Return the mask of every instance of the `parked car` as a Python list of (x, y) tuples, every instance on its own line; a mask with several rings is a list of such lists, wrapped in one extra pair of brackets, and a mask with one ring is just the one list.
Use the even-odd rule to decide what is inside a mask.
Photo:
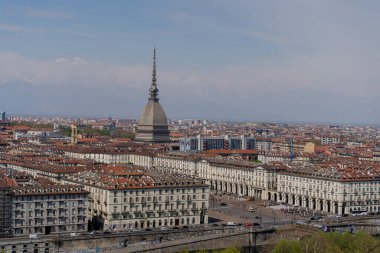
[(168, 228), (166, 227), (161, 227), (160, 230), (163, 231), (168, 230)]
[(223, 202), (219, 205), (223, 206), (227, 206), (228, 205), (224, 202)]
[(247, 228), (252, 227), (254, 225), (251, 223), (246, 223), (243, 225)]
[(77, 233), (73, 232), (74, 233), (70, 233), (70, 236), (75, 237), (79, 236), (81, 234)]

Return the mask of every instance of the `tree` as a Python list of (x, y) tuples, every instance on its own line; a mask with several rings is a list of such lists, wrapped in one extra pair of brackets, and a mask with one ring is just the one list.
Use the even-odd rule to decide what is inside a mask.
[(225, 249), (224, 249), (218, 252), (221, 253), (240, 253), (240, 250), (236, 249), (238, 248), (233, 247), (229, 247)]
[(189, 251), (185, 248), (184, 248), (178, 253), (189, 253)]
[(281, 240), (275, 247), (272, 253), (301, 253), (303, 252), (301, 248), (300, 243), (296, 241), (286, 240)]
[(319, 232), (313, 235), (307, 236), (299, 241), (288, 241), (284, 240), (279, 242), (276, 246), (272, 253), (285, 253), (292, 252), (315, 253), (380, 253), (380, 242), (375, 238), (363, 232), (359, 232), (355, 234), (334, 232), (328, 233)]

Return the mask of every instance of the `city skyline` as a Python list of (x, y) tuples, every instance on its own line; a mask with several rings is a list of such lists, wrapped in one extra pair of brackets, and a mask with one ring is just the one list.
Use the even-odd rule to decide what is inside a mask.
[(376, 99), (380, 94), (376, 65), (380, 57), (378, 48), (380, 36), (375, 31), (379, 19), (376, 14), (379, 4), (373, 1), (359, 2), (322, 1), (311, 3), (300, 1), (290, 1), (273, 4), (263, 1), (253, 3), (244, 1), (195, 1), (179, 4), (173, 1), (142, 1), (135, 3), (116, 1), (111, 5), (101, 2), (91, 2), (91, 9), (87, 9), (89, 2), (41, 2), (35, 3), (20, 1), (16, 3), (0, 2), (0, 38), (3, 42), (0, 46), (0, 86), (3, 95), (0, 109), (12, 114), (87, 116), (113, 116), (127, 118), (138, 118), (147, 96), (151, 75), (151, 52), (153, 45), (157, 45), (157, 76), (161, 101), (169, 118), (201, 118), (262, 121), (356, 123), (380, 124), (380, 119), (376, 118)]

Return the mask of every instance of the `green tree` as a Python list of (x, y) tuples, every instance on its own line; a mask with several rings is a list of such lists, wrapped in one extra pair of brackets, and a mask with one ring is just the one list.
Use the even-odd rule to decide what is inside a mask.
[(279, 242), (271, 253), (303, 252), (304, 253), (370, 253), (380, 253), (380, 242), (375, 238), (363, 232), (359, 232), (354, 234), (347, 233), (337, 233), (339, 232), (325, 233), (321, 232), (313, 235), (307, 236), (299, 241), (288, 241), (284, 240)]
[(299, 242), (295, 241), (287, 240), (281, 240), (275, 247), (272, 253), (301, 253), (303, 252)]
[(189, 253), (189, 251), (185, 248), (184, 248), (178, 253)]
[(240, 253), (240, 250), (236, 249), (238, 248), (233, 247), (229, 247), (227, 248), (222, 250), (218, 253)]

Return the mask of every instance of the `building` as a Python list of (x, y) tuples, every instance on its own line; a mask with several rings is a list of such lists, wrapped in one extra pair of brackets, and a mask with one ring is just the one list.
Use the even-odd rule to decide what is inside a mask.
[(248, 137), (243, 135), (238, 137), (233, 137), (228, 135), (224, 136), (203, 136), (199, 135), (195, 137), (182, 138), (180, 145), (180, 151), (195, 151), (218, 150), (251, 150), (256, 148), (256, 141), (254, 137)]
[(0, 177), (0, 238), (3, 237), (11, 236), (11, 214), (12, 216), (11, 209), (11, 205), (10, 188), (11, 188), (6, 177)]
[(289, 167), (285, 170), (278, 173), (278, 200), (281, 202), (304, 208), (318, 212), (331, 213), (342, 215), (353, 213), (358, 210), (369, 213), (380, 213), (379, 188), (380, 190), (379, 171), (371, 168), (350, 169), (336, 168), (331, 167), (327, 168), (323, 168), (319, 166), (295, 166)]
[(311, 154), (315, 152), (315, 144), (312, 142), (307, 142), (304, 147), (304, 150), (302, 150), (306, 153), (311, 153)]
[(321, 138), (321, 145), (328, 145), (340, 143), (340, 137), (338, 136), (324, 136), (322, 137)]
[(70, 175), (64, 179), (66, 183), (84, 185), (85, 189), (91, 192), (90, 197), (90, 214), (93, 220), (93, 228), (98, 229), (117, 231), (150, 228), (165, 226), (176, 226), (191, 225), (207, 223), (208, 217), (209, 186), (202, 180), (179, 174), (169, 174), (160, 172), (152, 169), (148, 171), (139, 166), (110, 166), (99, 171), (87, 171)]
[(147, 105), (146, 104), (138, 122), (138, 125), (136, 139), (138, 141), (154, 143), (166, 142), (170, 142), (170, 133), (168, 129), (168, 121), (164, 110), (159, 102), (158, 93), (159, 91), (157, 87), (156, 80), (156, 51), (154, 48), (153, 65), (153, 71), (152, 82), (150, 90), (149, 89), (150, 94)]
[(6, 119), (6, 112), (5, 111), (1, 111), (0, 114), (0, 120), (5, 121)]
[(277, 175), (278, 171), (284, 170), (285, 166), (255, 164), (251, 162), (240, 160), (237, 161), (225, 159), (209, 159), (200, 161), (198, 169), (198, 176), (205, 179), (209, 182), (211, 189), (217, 192), (229, 193), (252, 197), (258, 200), (277, 200)]
[(74, 185), (58, 185), (44, 178), (35, 178), (31, 175), (14, 171), (11, 173), (2, 171), (1, 175), (2, 187), (2, 192), (7, 191), (7, 196), (3, 196), (3, 200), (0, 212), (3, 211), (3, 217), (9, 217), (8, 221), (3, 221), (3, 235), (20, 236), (32, 234), (54, 234), (59, 233), (82, 232), (87, 231), (88, 217), (87, 218), (88, 204), (88, 196), (89, 192), (85, 191), (82, 186)]

